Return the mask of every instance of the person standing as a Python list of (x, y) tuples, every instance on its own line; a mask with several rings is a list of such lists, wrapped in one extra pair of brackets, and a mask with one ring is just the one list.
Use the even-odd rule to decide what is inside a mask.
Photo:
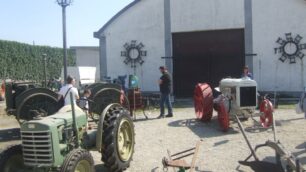
[(88, 100), (89, 102), (88, 98), (89, 98), (91, 94), (91, 90), (89, 89), (85, 89), (83, 95), (84, 96), (80, 98), (79, 103), (79, 107), (87, 112), (88, 112), (89, 108), (89, 104)]
[(253, 79), (253, 77), (252, 73), (249, 72), (249, 70), (248, 66), (245, 66), (243, 69), (243, 73), (241, 77), (243, 78), (247, 77), (251, 79)]
[(75, 86), (76, 81), (75, 80), (72, 76), (69, 75), (66, 80), (67, 82), (67, 84), (65, 86), (61, 87), (60, 91), (59, 92), (59, 100), (61, 97), (61, 95), (64, 99), (64, 105), (67, 106), (65, 105), (69, 105), (71, 104), (70, 97), (70, 91), (73, 95), (73, 101), (76, 105), (76, 100), (80, 99), (79, 98), (79, 96), (77, 88)]
[(160, 78), (159, 82), (158, 82), (159, 84), (161, 96), (160, 101), (160, 116), (157, 118), (164, 118), (165, 116), (164, 103), (165, 104), (166, 104), (168, 111), (168, 115), (166, 115), (166, 117), (173, 117), (173, 114), (172, 107), (170, 99), (171, 85), (171, 79), (170, 75), (167, 70), (166, 67), (162, 66), (160, 66), (159, 69), (162, 75)]

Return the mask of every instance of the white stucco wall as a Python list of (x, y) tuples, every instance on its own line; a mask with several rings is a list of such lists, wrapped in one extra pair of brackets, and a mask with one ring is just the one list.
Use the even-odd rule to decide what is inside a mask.
[(165, 56), (164, 43), (164, 4), (163, 0), (143, 0), (138, 3), (129, 9), (110, 24), (104, 32), (106, 37), (107, 67), (107, 75), (115, 79), (118, 75), (133, 74), (134, 71), (130, 64), (127, 65), (123, 62), (126, 57), (121, 57), (121, 51), (125, 50), (123, 46), (125, 43), (129, 43), (133, 40), (143, 43), (145, 47), (142, 49), (147, 51), (147, 56), (143, 58), (145, 62), (136, 68), (136, 74), (139, 78), (140, 88), (144, 91), (157, 91), (158, 89), (157, 80), (159, 79), (160, 75), (158, 67), (165, 64), (165, 60), (161, 59), (161, 57)]
[(74, 49), (76, 54), (76, 65), (79, 66), (85, 66), (96, 67), (96, 78), (98, 81), (100, 77), (100, 73), (99, 54), (99, 47), (71, 47), (71, 49)]
[(240, 28), (244, 28), (244, 0), (171, 0), (172, 32), (189, 32), (193, 31), (214, 30), (223, 29)]
[[(279, 36), (285, 40), (285, 33), (291, 33), (294, 38), (299, 33), (303, 38), (300, 43), (306, 43), (306, 22), (303, 16), (306, 16), (306, 1), (302, 0), (254, 0), (252, 5), (253, 7), (253, 47), (254, 53), (258, 53), (258, 57), (254, 57), (254, 78), (258, 81), (260, 90), (269, 91), (301, 91), (306, 84), (304, 79), (306, 75), (304, 70), (302, 74), (302, 64), (305, 70), (306, 61), (305, 63), (306, 57), (303, 58), (304, 65), (300, 62), (302, 61), (298, 59), (296, 64), (289, 64), (288, 60), (283, 63), (277, 59), (282, 55), (273, 53), (275, 48), (280, 46), (276, 42)], [(301, 51), (306, 54), (306, 50)]]
[[(160, 58), (165, 56), (164, 39), (164, 0), (142, 0), (130, 8), (113, 21), (104, 31), (102, 35), (106, 37), (107, 75), (113, 78), (117, 77), (118, 75), (133, 74), (133, 70), (130, 66), (123, 63), (124, 57), (121, 57), (120, 53), (124, 50), (123, 45), (127, 42), (134, 40), (141, 42), (145, 45), (144, 50), (147, 50), (147, 57), (144, 58), (145, 63), (141, 66), (137, 67), (137, 75), (140, 79), (140, 87), (145, 91), (157, 91), (158, 89), (157, 81), (160, 76), (158, 69), (159, 65), (165, 65), (165, 60)], [(221, 29), (244, 28), (244, 5), (243, 0), (171, 0), (171, 24), (172, 32), (185, 32)]]

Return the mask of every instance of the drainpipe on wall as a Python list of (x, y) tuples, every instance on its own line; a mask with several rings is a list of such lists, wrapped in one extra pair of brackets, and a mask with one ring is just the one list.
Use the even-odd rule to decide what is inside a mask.
[(302, 87), (302, 91), (305, 91), (305, 86), (304, 73), (304, 68), (303, 59), (301, 59), (301, 77)]
[[(165, 57), (165, 63), (166, 67), (170, 73), (172, 78), (171, 91), (171, 95), (173, 95), (173, 68), (172, 49), (172, 41), (171, 22), (171, 5), (170, 0), (164, 0), (164, 37)], [(173, 96), (171, 96), (171, 100), (173, 101), (174, 100)]]
[[(244, 7), (245, 25), (244, 33), (245, 41), (245, 50), (246, 54), (253, 54), (253, 34), (252, 17), (252, 0), (244, 0)], [(248, 65), (250, 72), (253, 73), (253, 56), (245, 56), (245, 64)]]

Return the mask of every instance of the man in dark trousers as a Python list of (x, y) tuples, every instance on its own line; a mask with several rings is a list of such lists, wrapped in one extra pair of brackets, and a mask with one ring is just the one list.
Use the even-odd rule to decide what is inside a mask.
[(164, 108), (164, 104), (168, 105), (167, 106), (168, 111), (168, 115), (165, 116), (168, 117), (173, 117), (173, 115), (172, 106), (170, 101), (171, 83), (171, 79), (170, 75), (167, 70), (166, 67), (162, 66), (161, 65), (159, 69), (162, 74), (162, 75), (159, 81), (160, 90), (161, 94), (160, 105), (160, 116), (157, 118), (163, 118), (165, 117)]

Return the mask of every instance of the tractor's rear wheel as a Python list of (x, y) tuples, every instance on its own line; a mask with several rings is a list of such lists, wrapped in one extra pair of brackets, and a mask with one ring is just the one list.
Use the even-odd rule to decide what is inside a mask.
[(25, 167), (22, 154), (22, 146), (20, 145), (13, 145), (9, 147), (8, 147), (0, 152), (0, 171), (3, 172), (19, 172), (24, 171)]
[(108, 167), (111, 172), (120, 172), (124, 170), (129, 167), (134, 152), (135, 138), (134, 125), (132, 120), (129, 114), (129, 111), (121, 107), (117, 106), (118, 107), (111, 108), (106, 115), (105, 120), (103, 126), (103, 136), (102, 161), (104, 161), (106, 167)]
[(93, 158), (90, 153), (86, 150), (80, 149), (74, 149), (76, 150), (72, 150), (65, 159), (60, 171), (63, 172), (93, 172), (95, 171), (94, 167), (94, 163)]

